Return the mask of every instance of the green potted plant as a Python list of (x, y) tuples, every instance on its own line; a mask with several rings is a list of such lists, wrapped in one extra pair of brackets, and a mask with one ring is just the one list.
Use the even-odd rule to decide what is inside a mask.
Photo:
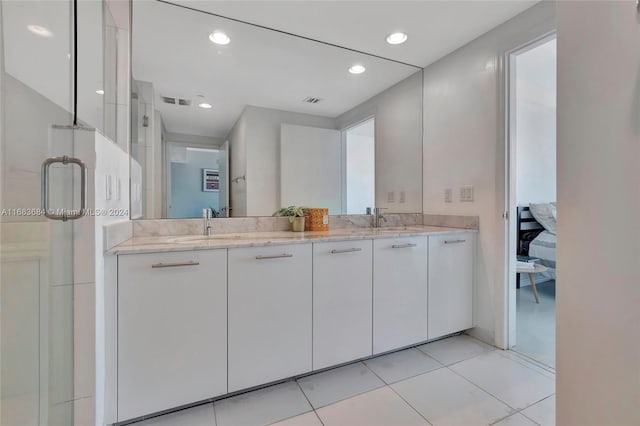
[(290, 222), (292, 225), (292, 231), (297, 232), (303, 232), (305, 228), (305, 215), (307, 212), (308, 208), (304, 207), (296, 206), (288, 206), (290, 207), (283, 208), (274, 213), (273, 216), (284, 217), (288, 217)]

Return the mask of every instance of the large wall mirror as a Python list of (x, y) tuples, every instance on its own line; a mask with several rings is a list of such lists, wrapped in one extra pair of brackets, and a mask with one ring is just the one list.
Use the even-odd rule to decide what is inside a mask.
[(386, 207), (388, 212), (422, 213), (422, 69), (416, 67), (159, 1), (146, 1), (133, 4), (131, 184), (132, 218), (182, 218), (201, 217), (203, 208), (211, 208), (218, 217), (269, 216), (283, 206), (298, 205), (329, 208), (330, 214), (364, 214), (367, 207)]

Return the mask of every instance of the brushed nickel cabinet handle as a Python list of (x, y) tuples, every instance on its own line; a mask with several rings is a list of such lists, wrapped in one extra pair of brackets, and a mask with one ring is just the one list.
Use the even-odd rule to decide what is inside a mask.
[(196, 266), (201, 264), (199, 262), (191, 261), (190, 261), (189, 262), (167, 263), (157, 263), (152, 265), (152, 268), (167, 268), (175, 267)]
[(410, 248), (415, 247), (418, 245), (414, 243), (407, 243), (409, 244), (396, 245), (392, 245), (392, 248), (396, 249), (403, 248)]
[(273, 255), (269, 255), (265, 256), (259, 255), (255, 257), (257, 261), (258, 260), (278, 259), (280, 258), (292, 258), (293, 256), (293, 254), (289, 254), (283, 253), (284, 254)]
[(444, 244), (454, 244), (463, 243), (467, 241), (463, 239), (459, 239), (457, 240), (446, 240), (445, 239)]
[(332, 254), (339, 254), (344, 253), (357, 252), (362, 251), (362, 248), (349, 248), (347, 249), (334, 249), (329, 252)]

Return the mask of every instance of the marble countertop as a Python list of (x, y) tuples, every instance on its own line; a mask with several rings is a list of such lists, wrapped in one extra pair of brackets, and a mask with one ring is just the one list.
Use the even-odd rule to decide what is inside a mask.
[(337, 229), (318, 232), (262, 232), (215, 234), (208, 237), (200, 235), (141, 237), (134, 237), (110, 249), (107, 253), (117, 255), (162, 252), (248, 247), (330, 241), (338, 241), (401, 237), (425, 235), (470, 232), (474, 232), (478, 230), (430, 226), (407, 226), (405, 227), (358, 228)]

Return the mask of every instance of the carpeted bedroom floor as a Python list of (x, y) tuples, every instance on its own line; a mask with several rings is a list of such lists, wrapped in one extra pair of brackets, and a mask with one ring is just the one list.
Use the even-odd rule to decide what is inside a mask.
[(537, 284), (540, 302), (536, 305), (531, 286), (524, 286), (516, 291), (516, 301), (517, 305), (516, 316), (516, 343), (515, 350), (555, 369), (555, 280)]

